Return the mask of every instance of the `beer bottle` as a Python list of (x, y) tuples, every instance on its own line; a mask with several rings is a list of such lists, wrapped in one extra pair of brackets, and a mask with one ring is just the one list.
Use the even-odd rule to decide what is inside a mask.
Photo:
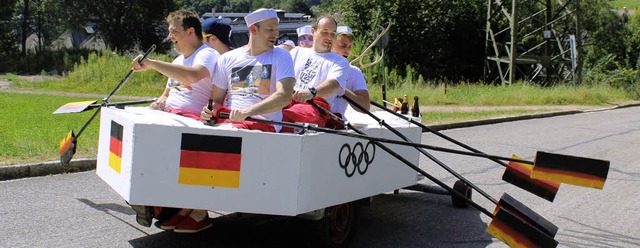
[(409, 110), (409, 106), (408, 101), (409, 103), (408, 97), (405, 93), (401, 107), (401, 114), (405, 115), (408, 114)]
[(418, 98), (419, 100), (418, 96), (414, 96), (414, 102), (411, 110), (413, 118), (414, 117), (420, 117), (419, 103)]

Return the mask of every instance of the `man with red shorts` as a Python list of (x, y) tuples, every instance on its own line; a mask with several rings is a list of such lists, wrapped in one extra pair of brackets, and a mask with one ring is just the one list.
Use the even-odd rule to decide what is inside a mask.
[[(314, 20), (311, 31), (313, 35), (313, 44), (312, 48), (308, 48), (296, 47), (290, 51), (291, 56), (295, 64), (295, 71), (296, 81), (292, 104), (283, 110), (284, 117), (283, 120), (287, 122), (300, 122), (315, 123), (322, 127), (326, 126), (329, 119), (312, 106), (306, 102), (312, 99), (318, 105), (328, 110), (331, 110), (330, 103), (338, 96), (344, 94), (344, 88), (349, 68), (349, 64), (347, 59), (335, 53), (331, 52), (331, 49), (336, 37), (337, 23), (334, 18), (328, 15), (322, 15)], [(287, 129), (282, 131), (291, 131)]]

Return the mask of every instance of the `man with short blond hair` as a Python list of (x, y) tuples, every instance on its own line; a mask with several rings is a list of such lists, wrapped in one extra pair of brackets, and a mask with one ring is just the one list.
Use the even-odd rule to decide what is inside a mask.
[[(370, 107), (370, 97), (364, 76), (361, 70), (357, 66), (350, 65), (350, 70), (347, 77), (345, 87), (345, 91), (344, 96), (337, 96), (331, 104), (332, 112), (339, 113), (344, 117), (344, 114), (347, 107), (347, 101), (342, 98), (345, 96), (354, 101), (359, 105), (368, 110)], [(338, 26), (336, 41), (331, 48), (333, 52), (346, 58), (348, 58), (352, 50), (355, 39), (351, 29), (347, 26)], [(359, 108), (352, 106), (356, 111), (361, 112)]]

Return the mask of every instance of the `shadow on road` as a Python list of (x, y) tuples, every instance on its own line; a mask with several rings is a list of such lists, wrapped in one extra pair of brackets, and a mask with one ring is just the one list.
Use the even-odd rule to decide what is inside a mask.
[[(481, 213), (473, 208), (461, 209), (453, 207), (449, 196), (436, 195), (404, 191), (399, 194), (392, 194), (376, 196), (371, 206), (360, 206), (357, 234), (351, 247), (484, 247), (493, 242), (490, 236), (484, 231), (487, 225), (480, 218)], [(128, 241), (134, 247), (318, 247), (314, 233), (314, 222), (297, 218), (272, 216), (230, 214), (214, 219), (214, 227), (197, 234), (179, 234), (166, 231)]]

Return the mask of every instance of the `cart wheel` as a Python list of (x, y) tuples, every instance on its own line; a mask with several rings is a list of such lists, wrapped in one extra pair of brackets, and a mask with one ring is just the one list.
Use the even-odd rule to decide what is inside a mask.
[[(468, 200), (472, 200), (472, 188), (462, 181), (458, 179), (453, 186), (453, 190), (465, 196)], [(466, 208), (468, 206), (468, 202), (464, 199), (452, 194), (452, 203), (454, 207), (462, 208)]]
[(351, 202), (327, 208), (325, 217), (316, 222), (315, 226), (317, 235), (316, 235), (323, 247), (348, 247), (355, 235), (356, 229), (356, 222), (357, 204)]

